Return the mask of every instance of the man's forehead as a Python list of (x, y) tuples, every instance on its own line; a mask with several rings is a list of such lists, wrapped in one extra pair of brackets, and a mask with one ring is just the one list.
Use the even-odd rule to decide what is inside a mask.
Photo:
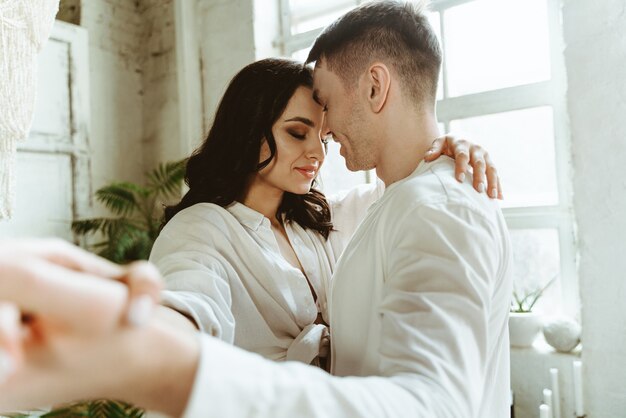
[(316, 63), (313, 73), (313, 90), (319, 94), (325, 90), (330, 80), (329, 77), (331, 75), (327, 68), (325, 67), (323, 63)]

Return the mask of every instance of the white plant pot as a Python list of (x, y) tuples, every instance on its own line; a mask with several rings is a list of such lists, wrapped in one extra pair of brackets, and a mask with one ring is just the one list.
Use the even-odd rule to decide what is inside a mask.
[(533, 312), (525, 313), (521, 313), (511, 312), (509, 318), (509, 324), (510, 342), (511, 346), (520, 347), (530, 347), (533, 343), (542, 328), (542, 319), (540, 315)]

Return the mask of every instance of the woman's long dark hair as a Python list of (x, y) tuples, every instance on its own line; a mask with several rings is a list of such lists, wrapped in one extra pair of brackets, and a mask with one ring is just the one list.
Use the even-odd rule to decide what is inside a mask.
[[(205, 141), (187, 161), (185, 180), (190, 189), (178, 204), (165, 208), (164, 225), (180, 211), (195, 204), (204, 202), (216, 204), (225, 207), (242, 198), (251, 175), (266, 167), (276, 155), (276, 143), (271, 128), (282, 114), (297, 88), (301, 86), (312, 87), (312, 73), (310, 69), (294, 61), (282, 59), (264, 59), (246, 66), (232, 79), (216, 111), (214, 122)], [(307, 194), (301, 195), (285, 192), (277, 214), (278, 220), (294, 221), (304, 228), (315, 230), (327, 238), (332, 228), (329, 204), (322, 193), (312, 188)], [(270, 156), (259, 164), (259, 156), (264, 139), (270, 148)]]

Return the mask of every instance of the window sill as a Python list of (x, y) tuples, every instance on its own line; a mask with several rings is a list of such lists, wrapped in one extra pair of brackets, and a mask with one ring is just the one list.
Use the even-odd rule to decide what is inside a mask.
[(531, 347), (524, 348), (516, 347), (511, 347), (511, 385), (515, 398), (515, 418), (533, 418), (538, 416), (539, 406), (543, 401), (543, 388), (551, 388), (549, 369), (554, 368), (559, 369), (559, 389), (561, 400), (561, 417), (573, 416), (574, 412), (573, 407), (572, 361), (580, 358), (582, 348), (580, 344), (571, 352), (567, 353), (558, 352), (546, 343), (541, 335)]

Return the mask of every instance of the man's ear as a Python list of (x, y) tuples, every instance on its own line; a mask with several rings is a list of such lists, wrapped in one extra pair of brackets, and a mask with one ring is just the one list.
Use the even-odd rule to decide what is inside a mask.
[(371, 110), (375, 113), (381, 112), (388, 98), (390, 88), (391, 80), (389, 68), (384, 63), (376, 62), (370, 66), (367, 73), (366, 78), (368, 90), (368, 100)]

